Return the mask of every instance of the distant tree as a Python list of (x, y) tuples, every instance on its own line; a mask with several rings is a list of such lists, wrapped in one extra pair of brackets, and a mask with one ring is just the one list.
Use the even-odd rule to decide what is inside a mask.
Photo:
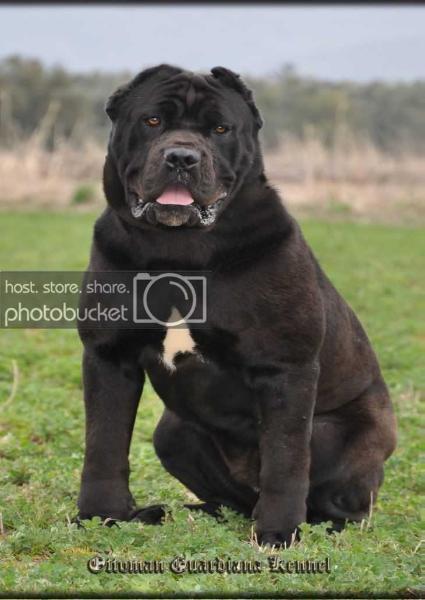
[[(254, 89), (256, 101), (266, 121), (261, 135), (267, 148), (274, 148), (285, 134), (301, 140), (312, 134), (328, 147), (333, 146), (342, 133), (353, 139), (368, 139), (382, 151), (396, 155), (405, 150), (421, 153), (425, 152), (425, 81), (406, 83), (393, 83), (375, 82), (366, 84), (323, 81), (299, 75), (293, 65), (286, 64), (272, 77), (247, 77), (247, 82)], [(105, 142), (110, 127), (104, 111), (105, 100), (116, 87), (132, 77), (130, 72), (114, 73), (93, 72), (85, 74), (71, 73), (60, 67), (46, 68), (40, 61), (12, 56), (0, 61), (0, 144), (14, 144), (18, 138), (26, 138), (42, 130), (46, 147), (53, 149), (57, 141), (64, 138), (78, 144), (89, 137)]]

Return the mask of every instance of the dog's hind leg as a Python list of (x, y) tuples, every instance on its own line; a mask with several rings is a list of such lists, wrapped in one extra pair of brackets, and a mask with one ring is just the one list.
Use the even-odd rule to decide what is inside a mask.
[(258, 499), (257, 493), (250, 487), (234, 480), (213, 438), (199, 426), (182, 420), (174, 413), (166, 409), (154, 433), (154, 446), (157, 454), (166, 470), (175, 477), (197, 496), (205, 505), (192, 506), (215, 516), (220, 505), (226, 506), (249, 517)]
[(348, 404), (332, 412), (316, 416), (313, 423), (312, 448), (311, 485), (308, 501), (308, 515), (310, 521), (332, 521), (337, 524), (346, 521), (359, 521), (367, 515), (372, 504), (376, 501), (378, 490), (383, 481), (383, 463), (394, 450), (396, 439), (395, 421), (389, 396), (385, 384), (379, 380), (362, 393), (359, 397)]

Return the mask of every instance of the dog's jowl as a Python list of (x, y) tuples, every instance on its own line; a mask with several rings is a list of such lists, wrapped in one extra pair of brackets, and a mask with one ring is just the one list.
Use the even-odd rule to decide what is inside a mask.
[(134, 422), (146, 373), (166, 407), (154, 434), (153, 444), (163, 467), (198, 497), (204, 510), (215, 513), (222, 504), (255, 519), (259, 543), (290, 544), (302, 522), (361, 520), (367, 513), (383, 481), (383, 464), (395, 447), (395, 421), (389, 396), (375, 354), (358, 319), (327, 278), (275, 190), (267, 183), (258, 136), (262, 121), (250, 91), (236, 74), (220, 66), (207, 75), (197, 75), (172, 66), (162, 65), (144, 71), (112, 95), (106, 109), (113, 125), (104, 170), (104, 186), (108, 206), (96, 223), (87, 279), (97, 271), (210, 271), (206, 322), (199, 328), (187, 321), (184, 329), (171, 331), (167, 326), (81, 330), (86, 414), (86, 451), (78, 506), (80, 516), (161, 522), (162, 506), (138, 508), (129, 490), (129, 450)]

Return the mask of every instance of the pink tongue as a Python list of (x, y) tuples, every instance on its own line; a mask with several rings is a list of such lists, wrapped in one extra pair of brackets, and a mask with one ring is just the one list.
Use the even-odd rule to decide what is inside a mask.
[(156, 201), (160, 204), (167, 205), (191, 205), (194, 201), (189, 192), (185, 187), (181, 186), (170, 186), (158, 197)]

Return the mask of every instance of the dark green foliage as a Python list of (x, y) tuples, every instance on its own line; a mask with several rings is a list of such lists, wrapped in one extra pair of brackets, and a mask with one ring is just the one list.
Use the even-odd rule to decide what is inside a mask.
[(71, 139), (77, 144), (88, 137), (93, 137), (106, 142), (108, 127), (108, 119), (104, 111), (105, 100), (117, 86), (130, 77), (129, 73), (114, 75), (105, 75), (100, 73), (80, 74), (71, 74), (59, 67), (47, 69), (38, 61), (13, 56), (0, 62), (0, 138), (3, 144), (14, 142), (16, 137), (25, 138), (36, 132), (42, 124), (49, 110), (54, 110), (54, 118), (46, 139), (48, 147), (54, 147), (56, 141), (62, 138)]
[(392, 154), (397, 154), (407, 151), (419, 153), (425, 151), (425, 80), (409, 83), (394, 83), (374, 82), (363, 84), (348, 82), (332, 82), (322, 81), (298, 75), (292, 68), (286, 67), (272, 79), (252, 79), (247, 81), (256, 92), (256, 99), (265, 116), (264, 138), (268, 146), (277, 143), (282, 133), (289, 134), (301, 140), (310, 134), (318, 138), (328, 147), (336, 141), (336, 137), (343, 129), (351, 138), (370, 141), (379, 149)]
[[(298, 75), (292, 67), (286, 67), (272, 78), (246, 78), (246, 83), (254, 90), (256, 102), (263, 115), (265, 123), (262, 135), (267, 148), (276, 145), (284, 133), (299, 139), (312, 135), (331, 147), (343, 130), (350, 138), (370, 141), (381, 150), (396, 155), (403, 152), (422, 153), (425, 149), (425, 82), (399, 83), (372, 82), (365, 84), (322, 81)], [(85, 74), (70, 73), (61, 68), (48, 69), (39, 62), (14, 56), (0, 61), (0, 132), (2, 144), (12, 143), (17, 136), (29, 136), (39, 128), (50, 108), (52, 117), (46, 141), (51, 148), (61, 136), (79, 143), (89, 136), (105, 143), (109, 128), (109, 123), (104, 108), (106, 100), (116, 88), (131, 79), (132, 73), (116, 73), (96, 72)]]
[(72, 196), (71, 201), (72, 204), (86, 204), (92, 202), (96, 196), (96, 192), (93, 185), (89, 184), (80, 184), (75, 190)]

